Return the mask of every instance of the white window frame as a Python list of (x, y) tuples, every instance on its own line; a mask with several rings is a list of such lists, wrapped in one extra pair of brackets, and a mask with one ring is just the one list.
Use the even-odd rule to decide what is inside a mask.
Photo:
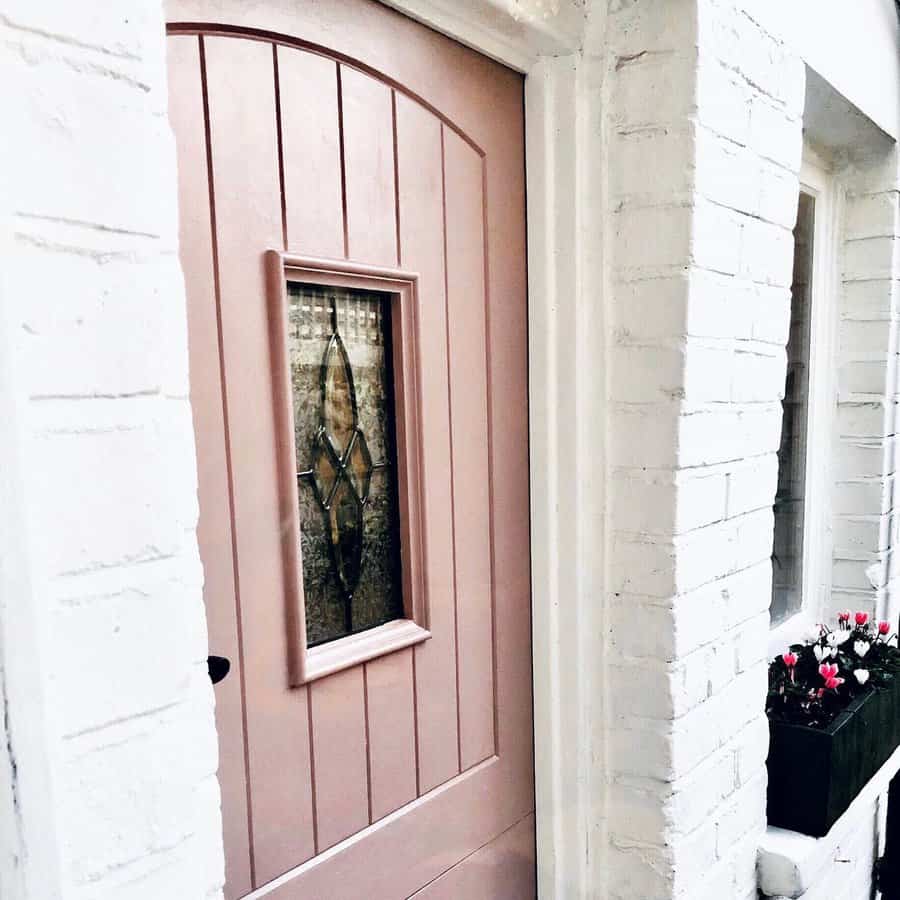
[(810, 300), (810, 368), (804, 494), (803, 553), (801, 575), (801, 609), (771, 629), (769, 639), (769, 658), (785, 651), (790, 644), (800, 642), (813, 626), (824, 620), (832, 583), (832, 518), (831, 495), (837, 379), (836, 350), (839, 310), (838, 250), (841, 197), (838, 183), (828, 162), (807, 145), (804, 150), (800, 174), (800, 192), (811, 195), (815, 202), (813, 234), (812, 285)]

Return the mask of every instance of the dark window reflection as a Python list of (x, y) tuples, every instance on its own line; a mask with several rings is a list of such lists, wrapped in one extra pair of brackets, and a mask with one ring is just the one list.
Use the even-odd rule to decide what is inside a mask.
[(797, 223), (794, 232), (795, 243), (789, 340), (787, 347), (787, 366), (777, 486), (774, 510), (773, 591), (770, 611), (772, 624), (776, 624), (800, 609), (802, 601), (802, 576), (804, 513), (809, 407), (809, 379), (814, 200), (810, 195), (800, 193)]

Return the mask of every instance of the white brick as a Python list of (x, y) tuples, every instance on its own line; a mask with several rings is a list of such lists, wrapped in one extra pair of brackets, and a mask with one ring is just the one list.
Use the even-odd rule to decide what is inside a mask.
[(733, 274), (738, 272), (741, 247), (741, 222), (739, 216), (732, 211), (703, 200), (699, 200), (694, 210), (693, 231), (691, 246), (691, 260), (697, 265), (720, 273)]
[(843, 275), (845, 281), (884, 279), (890, 279), (896, 265), (895, 259), (898, 239), (893, 237), (874, 237), (865, 239), (848, 241), (844, 244)]
[(610, 183), (613, 198), (637, 198), (642, 205), (657, 205), (670, 204), (679, 197), (687, 199), (694, 187), (694, 145), (692, 129), (660, 126), (640, 128), (623, 126), (613, 137), (610, 152)]
[(612, 118), (620, 126), (638, 126), (649, 124), (683, 123), (692, 110), (694, 102), (694, 90), (692, 74), (695, 64), (694, 54), (663, 53), (649, 54), (628, 64), (620, 65), (615, 73)]
[(697, 76), (697, 114), (699, 122), (716, 133), (742, 146), (748, 145), (750, 137), (750, 100), (752, 92), (748, 85), (737, 75), (727, 71), (715, 60), (701, 61)]
[(742, 277), (755, 281), (778, 287), (789, 287), (792, 280), (794, 245), (793, 237), (790, 231), (782, 227), (744, 216), (741, 221), (741, 235), (739, 273)]
[(881, 237), (900, 237), (900, 215), (898, 215), (898, 193), (894, 191), (886, 191), (881, 193), (847, 197), (846, 207), (845, 240)]
[(684, 206), (663, 206), (644, 208), (624, 208), (616, 214), (614, 224), (617, 234), (617, 245), (619, 249), (615, 264), (622, 273), (638, 270), (680, 267), (687, 258), (691, 228), (691, 208)]
[(774, 104), (767, 98), (757, 95), (752, 97), (750, 105), (750, 137), (749, 144), (754, 151), (764, 158), (774, 162), (791, 172), (799, 171), (802, 149), (802, 126), (799, 117), (789, 118), (783, 109)]

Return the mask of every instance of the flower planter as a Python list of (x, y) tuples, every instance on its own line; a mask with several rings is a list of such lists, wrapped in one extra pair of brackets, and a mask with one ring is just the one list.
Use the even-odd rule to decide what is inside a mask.
[(770, 719), (770, 748), (767, 763), (769, 778), (767, 805), (768, 824), (817, 837), (824, 836), (869, 780), (888, 759), (900, 742), (900, 678), (888, 688), (870, 692), (857, 697), (826, 728), (816, 728)]

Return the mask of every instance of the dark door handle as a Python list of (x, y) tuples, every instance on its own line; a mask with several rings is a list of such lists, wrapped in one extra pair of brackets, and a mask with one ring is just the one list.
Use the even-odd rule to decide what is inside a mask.
[(213, 684), (217, 684), (227, 676), (230, 670), (230, 661), (224, 657), (210, 655), (208, 658), (208, 666), (209, 676)]

